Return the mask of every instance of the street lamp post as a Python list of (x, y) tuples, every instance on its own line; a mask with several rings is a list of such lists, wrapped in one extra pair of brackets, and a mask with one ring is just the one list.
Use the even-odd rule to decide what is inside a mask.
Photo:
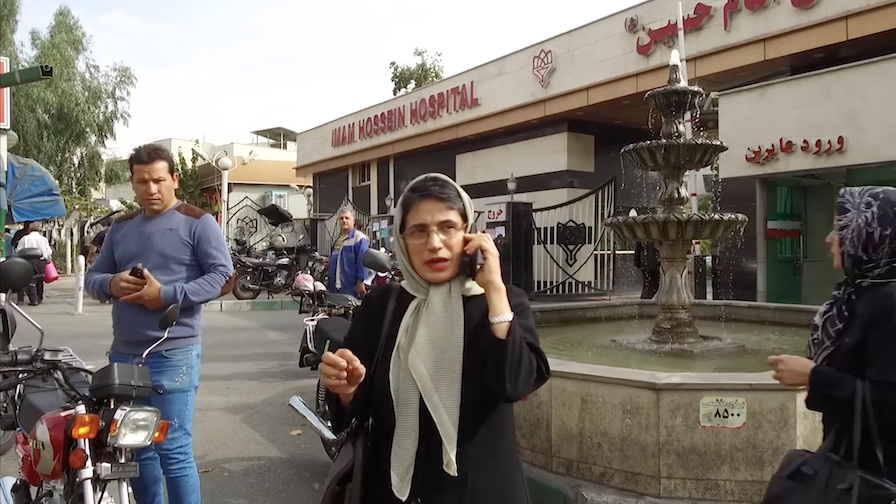
[(510, 194), (510, 202), (514, 201), (514, 194), (517, 188), (517, 181), (512, 172), (510, 176), (505, 183)]
[(313, 194), (314, 192), (312, 187), (306, 186), (302, 192), (306, 200), (307, 210), (307, 216), (309, 220), (309, 224), (312, 217), (313, 209)]
[(229, 203), (229, 171), (234, 167), (235, 163), (233, 158), (227, 151), (223, 150), (216, 153), (210, 157), (201, 149), (195, 145), (192, 149), (203, 161), (213, 166), (221, 172), (221, 209), (219, 213), (220, 217), (220, 224), (223, 235), (228, 238), (227, 226)]
[(387, 213), (391, 213), (394, 200), (394, 199), (390, 192), (385, 198), (384, 201), (387, 206)]

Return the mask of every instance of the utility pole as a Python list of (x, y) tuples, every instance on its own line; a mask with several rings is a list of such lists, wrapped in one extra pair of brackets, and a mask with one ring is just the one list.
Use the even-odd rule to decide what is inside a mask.
[(5, 240), (2, 239), (6, 228), (6, 213), (8, 205), (6, 184), (8, 161), (7, 157), (8, 145), (8, 132), (11, 127), (11, 101), (9, 88), (41, 81), (51, 79), (54, 71), (52, 65), (42, 65), (11, 71), (8, 57), (0, 57), (0, 223), (3, 227), (0, 233), (0, 258), (5, 257)]

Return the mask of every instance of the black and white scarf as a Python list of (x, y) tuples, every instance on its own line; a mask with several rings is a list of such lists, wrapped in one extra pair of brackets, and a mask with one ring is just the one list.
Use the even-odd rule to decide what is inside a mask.
[(831, 299), (822, 306), (813, 321), (808, 346), (808, 358), (819, 364), (823, 364), (842, 341), (844, 328), (852, 312), (852, 305), (857, 292), (872, 284), (896, 282), (896, 188), (875, 186), (844, 188), (840, 190), (836, 205), (836, 225), (840, 243), (841, 259), (846, 277), (836, 285)]

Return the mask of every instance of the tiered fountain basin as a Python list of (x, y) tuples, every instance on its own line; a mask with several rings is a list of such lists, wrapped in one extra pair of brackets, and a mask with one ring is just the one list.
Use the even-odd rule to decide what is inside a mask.
[(742, 232), (748, 222), (748, 218), (744, 214), (730, 213), (679, 214), (657, 214), (611, 217), (604, 220), (604, 225), (613, 231), (617, 237), (632, 241), (648, 241), (659, 242), (688, 241), (725, 236), (737, 232)]
[[(668, 355), (635, 351), (612, 344), (611, 338), (644, 338), (660, 308), (650, 301), (632, 300), (533, 306), (543, 348), (551, 359), (552, 378), (545, 386), (515, 407), (518, 446), (523, 460), (537, 467), (582, 481), (582, 486), (606, 487), (652, 497), (739, 503), (758, 502), (785, 452), (793, 447), (815, 449), (821, 442), (820, 416), (804, 408), (805, 390), (783, 387), (772, 379), (763, 361), (770, 353), (804, 353), (808, 327), (818, 307), (745, 302), (696, 301), (691, 309), (702, 329), (745, 344), (741, 349), (725, 354)], [(728, 419), (714, 418), (714, 401), (729, 405)]]
[(645, 170), (661, 172), (669, 167), (674, 167), (682, 173), (689, 170), (699, 170), (714, 163), (720, 154), (726, 151), (727, 147), (718, 139), (698, 138), (687, 139), (664, 139), (645, 141), (628, 145), (620, 151), (622, 166), (635, 166)]

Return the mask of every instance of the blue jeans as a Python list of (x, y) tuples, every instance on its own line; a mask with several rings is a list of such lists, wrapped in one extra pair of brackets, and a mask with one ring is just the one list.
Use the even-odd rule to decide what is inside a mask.
[[(196, 393), (199, 385), (201, 353), (201, 345), (195, 344), (154, 352), (148, 355), (144, 364), (149, 368), (154, 386), (161, 394), (155, 393), (139, 403), (152, 406), (160, 410), (162, 418), (170, 422), (170, 427), (165, 440), (161, 443), (136, 451), (136, 457), (140, 467), (140, 477), (131, 481), (136, 504), (165, 504), (165, 499), (162, 478), (164, 474), (169, 504), (199, 504), (201, 500), (199, 476), (192, 449), (192, 426)], [(108, 354), (110, 362), (137, 363), (141, 356), (112, 351)]]

